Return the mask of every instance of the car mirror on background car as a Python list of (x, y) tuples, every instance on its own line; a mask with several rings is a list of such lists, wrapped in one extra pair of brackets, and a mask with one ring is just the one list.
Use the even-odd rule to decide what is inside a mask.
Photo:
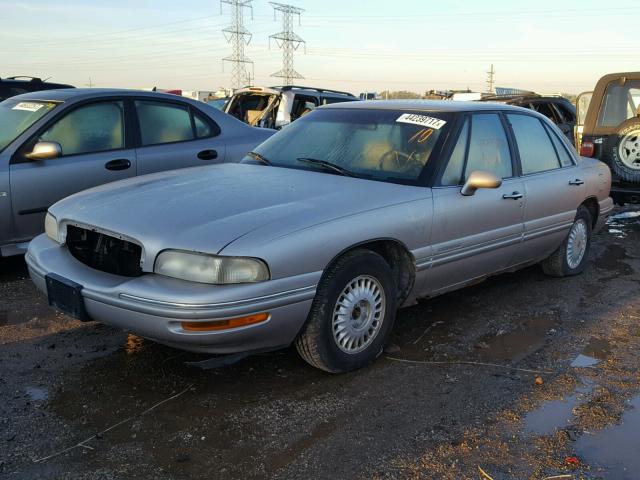
[(25, 154), (25, 157), (31, 160), (41, 160), (54, 159), (62, 156), (62, 149), (59, 143), (55, 142), (37, 142), (30, 153)]
[(470, 196), (474, 195), (477, 189), (484, 188), (494, 189), (500, 187), (502, 183), (502, 180), (492, 173), (478, 170), (472, 172), (463, 186), (460, 192), (463, 196)]

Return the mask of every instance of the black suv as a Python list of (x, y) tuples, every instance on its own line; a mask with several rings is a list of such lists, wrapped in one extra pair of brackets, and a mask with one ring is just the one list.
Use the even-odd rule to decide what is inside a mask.
[(572, 145), (575, 145), (574, 130), (576, 123), (576, 108), (569, 100), (561, 96), (550, 95), (545, 96), (531, 92), (529, 93), (510, 95), (495, 95), (483, 97), (480, 101), (487, 101), (503, 103), (527, 108), (538, 112), (550, 119), (567, 137), (570, 141)]
[(13, 76), (15, 77), (0, 78), (0, 102), (10, 97), (30, 92), (53, 89), (74, 88), (73, 86), (65, 84), (53, 83), (41, 80), (40, 78), (24, 76)]

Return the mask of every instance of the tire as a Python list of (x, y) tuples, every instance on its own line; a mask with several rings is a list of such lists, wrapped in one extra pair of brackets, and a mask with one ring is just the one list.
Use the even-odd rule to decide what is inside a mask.
[(640, 118), (633, 118), (622, 123), (620, 127), (609, 143), (609, 149), (611, 161), (611, 166), (615, 173), (621, 178), (628, 181), (636, 183), (640, 183)]
[[(590, 212), (585, 206), (581, 205), (578, 209), (575, 219), (570, 231), (558, 249), (546, 259), (542, 263), (542, 267), (545, 274), (556, 277), (562, 277), (580, 274), (585, 268), (591, 243), (592, 225), (592, 217)], [(580, 259), (570, 254), (581, 248), (582, 242), (585, 244)], [(587, 237), (579, 241), (579, 238), (583, 234)]]
[[(389, 339), (395, 318), (397, 306), (397, 293), (391, 270), (384, 258), (374, 252), (362, 248), (347, 253), (334, 262), (325, 272), (320, 282), (306, 323), (295, 342), (296, 348), (302, 358), (312, 366), (331, 373), (341, 373), (361, 368), (373, 361), (380, 355)], [(356, 298), (345, 296), (345, 292), (351, 293), (356, 289)], [(343, 309), (337, 308), (340, 301)]]

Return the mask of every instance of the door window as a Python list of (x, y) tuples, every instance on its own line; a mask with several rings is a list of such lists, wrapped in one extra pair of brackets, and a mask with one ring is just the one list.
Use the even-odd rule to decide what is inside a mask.
[(218, 133), (214, 133), (214, 130), (209, 122), (206, 121), (201, 115), (196, 113), (194, 116), (194, 122), (196, 133), (196, 138), (205, 138), (212, 137)]
[(467, 147), (469, 131), (469, 120), (466, 120), (462, 128), (455, 147), (453, 151), (441, 180), (441, 185), (446, 186), (459, 185), (462, 183), (464, 163)]
[(82, 154), (120, 149), (124, 148), (124, 118), (122, 101), (110, 101), (86, 105), (75, 109), (56, 122), (39, 136), (39, 141), (57, 142), (61, 147), (63, 156)]
[(539, 119), (526, 115), (508, 114), (507, 117), (511, 125), (515, 138), (520, 156), (523, 175), (555, 169), (560, 167), (556, 152), (546, 131)]
[(562, 167), (570, 166), (574, 164), (573, 158), (568, 152), (566, 145), (564, 143), (552, 129), (545, 125), (547, 132), (551, 138), (559, 158)]
[(300, 95), (295, 95), (293, 103), (291, 112), (291, 116), (292, 120), (294, 120), (305, 115), (314, 109), (318, 106), (318, 99), (314, 97), (310, 96)]
[(499, 116), (496, 114), (475, 114), (472, 118), (470, 145), (468, 152), (464, 177), (466, 180), (473, 171), (479, 170), (495, 174), (499, 178), (508, 178), (513, 176), (511, 157), (506, 134)]
[(147, 101), (135, 101), (135, 104), (140, 126), (141, 140), (143, 146), (169, 143), (192, 140), (195, 138), (194, 131), (191, 121), (189, 108), (165, 102)]

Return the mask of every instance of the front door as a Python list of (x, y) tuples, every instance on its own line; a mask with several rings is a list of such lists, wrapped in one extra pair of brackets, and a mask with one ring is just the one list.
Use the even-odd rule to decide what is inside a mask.
[[(434, 189), (434, 222), (432, 230), (432, 241), (433, 253), (431, 269), (427, 277), (427, 290), (433, 294), (456, 288), (474, 280), (504, 269), (512, 265), (522, 239), (523, 227), (524, 184), (516, 175), (509, 144), (500, 115), (493, 113), (473, 114), (465, 121), (450, 159), (440, 181), (440, 186)], [(472, 196), (463, 196), (460, 191), (462, 185), (473, 171), (490, 172), (503, 179), (502, 185), (495, 189), (478, 189)]]
[[(70, 111), (46, 126), (15, 153), (10, 163), (10, 190), (14, 223), (14, 236), (19, 242), (28, 240), (44, 231), (44, 218), (46, 211), (52, 204), (69, 195), (91, 187), (134, 176), (136, 171), (134, 149), (126, 147), (124, 106), (121, 99), (84, 104), (77, 107), (70, 107)], [(25, 156), (38, 141), (56, 142), (61, 146), (62, 156), (46, 160), (29, 160)]]
[(224, 141), (219, 127), (210, 119), (184, 103), (154, 100), (139, 100), (134, 101), (139, 127), (140, 144), (137, 150), (138, 167), (138, 175), (180, 168), (209, 165), (223, 162), (226, 154)]

